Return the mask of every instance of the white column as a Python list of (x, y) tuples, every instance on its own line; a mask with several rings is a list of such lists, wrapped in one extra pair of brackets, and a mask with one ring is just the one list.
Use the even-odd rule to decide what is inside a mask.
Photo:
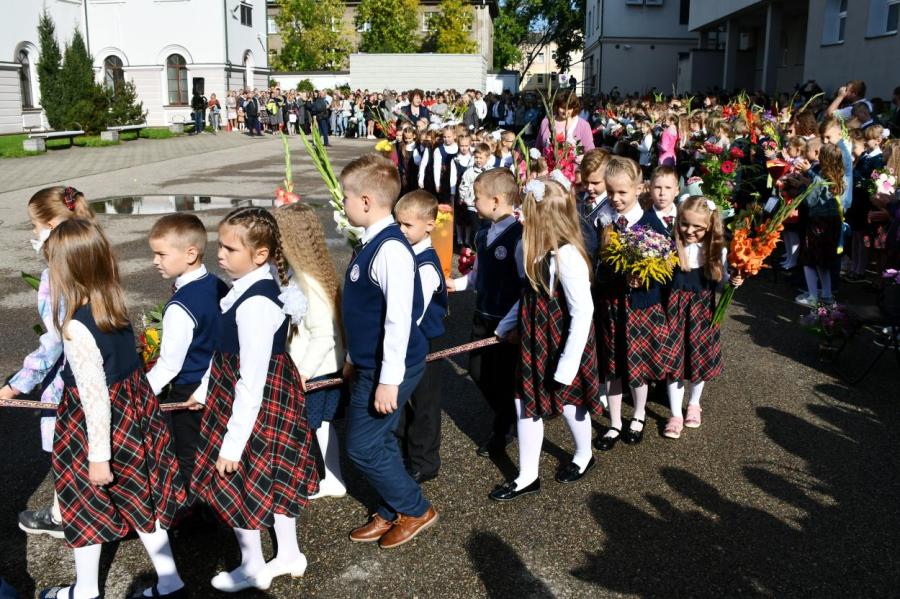
[(736, 87), (737, 77), (737, 55), (739, 43), (739, 31), (737, 22), (733, 19), (729, 19), (726, 25), (726, 39), (722, 86), (724, 90), (731, 90)]
[(768, 93), (776, 93), (777, 77), (778, 69), (781, 63), (781, 42), (783, 18), (783, 12), (782, 5), (778, 3), (770, 3), (767, 8), (762, 77), (762, 87)]

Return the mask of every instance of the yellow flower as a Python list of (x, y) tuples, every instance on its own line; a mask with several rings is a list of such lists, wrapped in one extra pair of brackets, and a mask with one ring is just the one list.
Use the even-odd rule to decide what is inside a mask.
[(375, 150), (379, 152), (385, 153), (389, 153), (393, 150), (392, 144), (388, 141), (383, 139), (378, 142), (375, 146)]

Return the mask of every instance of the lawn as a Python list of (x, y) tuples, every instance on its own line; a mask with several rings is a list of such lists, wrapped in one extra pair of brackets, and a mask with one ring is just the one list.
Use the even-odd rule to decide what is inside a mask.
[[(0, 136), (0, 158), (14, 158), (39, 155), (42, 153), (25, 151), (22, 146), (24, 140), (28, 138), (26, 134)], [(103, 147), (113, 145), (117, 145), (123, 141), (131, 141), (137, 138), (136, 132), (123, 132), (120, 136), (120, 142), (110, 142), (101, 140), (99, 135), (95, 136), (81, 136), (75, 138), (74, 145), (80, 147)], [(179, 135), (173, 133), (166, 127), (150, 127), (141, 130), (140, 137), (147, 139), (167, 139)], [(47, 151), (65, 149), (71, 147), (68, 139), (47, 140)]]

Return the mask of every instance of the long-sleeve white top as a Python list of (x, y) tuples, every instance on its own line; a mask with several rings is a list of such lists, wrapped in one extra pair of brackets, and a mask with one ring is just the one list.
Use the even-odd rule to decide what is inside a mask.
[(468, 210), (476, 212), (475, 204), (474, 181), (481, 173), (489, 169), (489, 165), (485, 165), (484, 167), (480, 167), (473, 165), (462, 174), (459, 190), (460, 200), (466, 205)]
[(301, 376), (308, 379), (337, 372), (340, 368), (344, 350), (340, 327), (332, 300), (328, 298), (322, 285), (310, 275), (303, 273), (295, 276), (291, 279), (305, 295), (308, 303), (304, 319), (289, 345), (289, 353)]
[[(147, 378), (155, 395), (159, 395), (163, 388), (179, 374), (182, 368), (193, 338), (196, 322), (181, 305), (175, 303), (167, 306), (163, 315), (162, 325), (164, 333), (161, 342), (159, 358), (151, 370), (147, 373)], [(176, 278), (174, 285), (176, 290), (208, 274), (205, 266), (201, 265), (198, 269), (183, 274)]]
[[(463, 174), (472, 168), (474, 164), (474, 156), (471, 154), (464, 155), (458, 154), (451, 163), (450, 178), (451, 195), (455, 196), (461, 183), (461, 178), (460, 171), (462, 170)], [(473, 206), (474, 204), (474, 196), (473, 198)]]
[(93, 462), (103, 462), (111, 459), (111, 404), (102, 355), (96, 341), (88, 328), (79, 321), (71, 320), (66, 328), (66, 333), (63, 337), (63, 348), (66, 360), (74, 376), (85, 417), (88, 441), (88, 461)]
[(591, 291), (589, 265), (574, 245), (566, 244), (559, 248), (558, 252), (551, 255), (549, 268), (550, 274), (549, 284), (552, 289), (558, 279), (563, 289), (570, 318), (567, 340), (554, 374), (554, 380), (564, 385), (571, 384), (578, 372), (590, 331), (594, 309)]
[[(436, 269), (432, 264), (423, 264), (418, 269), (423, 296), (423, 308), (422, 313), (417, 320), (417, 324), (420, 324), (434, 294), (440, 287), (443, 274)], [(417, 255), (421, 254), (425, 249), (432, 247), (431, 238), (426, 236), (423, 240), (413, 246), (413, 252)]]
[(417, 149), (414, 155), (414, 160), (419, 167), (418, 174), (418, 184), (420, 189), (425, 189), (426, 174), (429, 162), (434, 151), (429, 148), (425, 147), (420, 149)]
[(651, 154), (653, 146), (653, 138), (652, 134), (648, 133), (642, 139), (638, 146), (639, 154), (639, 164), (642, 166), (649, 166), (651, 163)]
[[(433, 152), (433, 175), (435, 183), (435, 188), (439, 193), (441, 182), (441, 172), (443, 164), (443, 155), (439, 148), (435, 148)], [(458, 152), (458, 145), (454, 143), (450, 145), (443, 144), (446, 150), (449, 154), (454, 154)], [(451, 158), (451, 168), (453, 161)]]

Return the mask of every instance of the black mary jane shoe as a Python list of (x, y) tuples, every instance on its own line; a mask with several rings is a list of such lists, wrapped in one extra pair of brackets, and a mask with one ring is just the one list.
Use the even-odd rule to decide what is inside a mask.
[(538, 478), (532, 483), (521, 489), (517, 489), (516, 483), (512, 481), (502, 484), (489, 494), (490, 499), (501, 502), (506, 502), (514, 500), (521, 496), (540, 492), (540, 479)]
[[(128, 599), (187, 599), (188, 597), (187, 591), (185, 586), (166, 594), (159, 593), (156, 583), (153, 586), (148, 589), (140, 589), (129, 595)], [(148, 596), (144, 594), (148, 590), (152, 593)]]
[(573, 483), (584, 477), (596, 464), (595, 459), (592, 457), (583, 471), (572, 461), (559, 470), (556, 476), (556, 481), (563, 484)]
[[(40, 591), (39, 596), (38, 594), (39, 599), (56, 599), (59, 597), (59, 593), (64, 590), (74, 588), (74, 584), (69, 586), (59, 586), (47, 588)], [(72, 593), (70, 589), (67, 595), (71, 597)], [(99, 596), (98, 596), (93, 599), (99, 599)]]
[(620, 429), (610, 427), (607, 432), (614, 431), (618, 433), (616, 436), (608, 436), (605, 434), (595, 440), (595, 447), (602, 451), (609, 451), (614, 448), (616, 444), (622, 436)]
[(630, 426), (624, 434), (623, 443), (630, 445), (634, 445), (639, 444), (642, 440), (645, 427), (646, 428), (644, 420), (632, 418), (631, 423), (637, 422), (643, 425), (640, 431), (634, 431)]

